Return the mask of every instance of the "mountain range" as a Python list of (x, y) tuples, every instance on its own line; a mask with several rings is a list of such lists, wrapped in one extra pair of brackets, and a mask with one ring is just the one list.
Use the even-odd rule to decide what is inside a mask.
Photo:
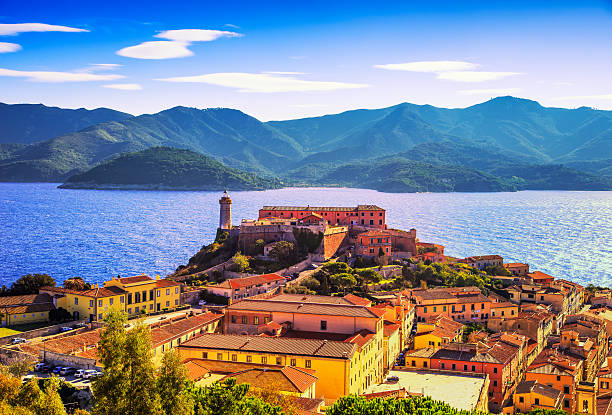
[[(467, 108), (451, 109), (405, 103), (382, 109), (348, 111), (343, 113), (295, 120), (262, 122), (237, 110), (221, 108), (200, 109), (177, 107), (154, 114), (134, 116), (110, 110), (62, 110), (39, 106), (1, 105), (0, 118), (9, 127), (0, 136), (0, 181), (64, 181), (120, 154), (160, 146), (191, 150), (209, 156), (230, 167), (279, 179), (290, 185), (342, 185), (402, 191), (488, 191), (532, 188), (597, 190), (612, 188), (612, 112), (583, 107), (575, 109), (547, 108), (534, 101), (512, 97), (499, 97)], [(45, 121), (49, 128), (37, 124), (35, 112), (56, 113)], [(109, 118), (98, 122), (96, 116)]]

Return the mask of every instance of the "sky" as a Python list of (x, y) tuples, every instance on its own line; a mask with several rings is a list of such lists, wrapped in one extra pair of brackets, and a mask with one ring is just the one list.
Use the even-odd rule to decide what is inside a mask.
[(136, 115), (161, 111), (179, 105), (198, 108), (227, 107), (239, 109), (261, 120), (281, 120), (335, 113), (358, 108), (379, 108), (407, 102), (453, 108), (470, 106), (497, 96), (511, 95), (535, 100), (546, 106), (573, 108), (584, 106), (612, 110), (612, 1), (409, 1), (230, 1), (78, 1), (0, 0), (0, 103), (39, 103), (66, 108), (111, 108)]

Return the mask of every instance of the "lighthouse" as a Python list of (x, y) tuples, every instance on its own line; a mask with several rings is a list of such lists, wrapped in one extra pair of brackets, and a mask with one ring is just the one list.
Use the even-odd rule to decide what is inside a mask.
[(227, 230), (231, 229), (231, 207), (232, 201), (228, 194), (227, 189), (219, 201), (220, 207), (220, 213), (219, 228), (223, 230)]

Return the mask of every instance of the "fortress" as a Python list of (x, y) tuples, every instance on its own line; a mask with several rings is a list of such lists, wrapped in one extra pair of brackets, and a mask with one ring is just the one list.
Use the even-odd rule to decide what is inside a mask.
[[(368, 257), (386, 256), (392, 259), (409, 258), (417, 255), (419, 242), (416, 236), (416, 230), (404, 231), (388, 228), (386, 222), (386, 210), (378, 206), (365, 204), (354, 207), (266, 206), (259, 210), (258, 219), (243, 219), (239, 226), (231, 226), (231, 199), (226, 191), (219, 201), (220, 207), (219, 228), (237, 236), (239, 249), (246, 254), (254, 254), (257, 250), (256, 241), (263, 240), (266, 245), (281, 241), (296, 243), (297, 239), (308, 233), (320, 237), (320, 244), (314, 253), (322, 260), (329, 259), (340, 251), (351, 250), (353, 255)], [(443, 254), (443, 247), (438, 245), (436, 249), (441, 249)]]

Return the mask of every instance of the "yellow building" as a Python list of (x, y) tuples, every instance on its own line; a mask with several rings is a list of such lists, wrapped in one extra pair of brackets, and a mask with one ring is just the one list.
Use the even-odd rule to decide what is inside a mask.
[(55, 308), (51, 296), (44, 294), (27, 295), (0, 297), (0, 326), (9, 326), (49, 321), (49, 312)]
[(88, 319), (92, 321), (101, 321), (107, 312), (114, 311), (125, 312), (130, 315), (172, 310), (181, 305), (180, 283), (163, 279), (153, 279), (145, 275), (131, 277), (119, 278), (113, 277), (113, 279), (104, 283), (104, 287), (99, 287), (95, 283), (91, 289), (81, 291), (56, 287), (42, 287), (38, 292), (53, 295), (55, 307), (67, 310), (76, 319)]
[(113, 277), (113, 279), (104, 283), (104, 288), (116, 287), (126, 292), (125, 311), (131, 315), (146, 312), (155, 312), (171, 310), (181, 305), (180, 296), (181, 292), (180, 287), (180, 283), (164, 279), (153, 279), (143, 274), (143, 275), (128, 277)]
[(460, 323), (443, 316), (438, 316), (435, 320), (428, 324), (424, 323), (418, 323), (417, 328), (417, 332), (414, 337), (414, 349), (431, 348), (438, 348), (446, 344), (453, 342), (460, 342), (462, 338), (464, 325)]
[(183, 343), (178, 348), (181, 360), (198, 359), (248, 363), (278, 366), (289, 366), (314, 372), (314, 376), (318, 378), (315, 391), (316, 397), (330, 400), (334, 400), (344, 395), (360, 393), (361, 381), (357, 375), (365, 363), (360, 361), (363, 355), (372, 360), (371, 351), (373, 347), (370, 340), (364, 345), (362, 354), (356, 352), (358, 347), (355, 343), (323, 340), (237, 335), (205, 334)]
[(534, 409), (561, 410), (563, 398), (563, 393), (559, 390), (547, 385), (541, 384), (534, 380), (521, 382), (516, 388), (513, 399), (514, 409), (514, 413), (527, 413)]
[(95, 284), (93, 289), (80, 291), (58, 287), (42, 287), (38, 292), (48, 294), (52, 296), (55, 305), (58, 309), (62, 308), (69, 312), (76, 319), (87, 319), (91, 321), (99, 321), (103, 319), (106, 313), (113, 311), (125, 311), (125, 296), (126, 292), (117, 287), (105, 288), (98, 288)]

